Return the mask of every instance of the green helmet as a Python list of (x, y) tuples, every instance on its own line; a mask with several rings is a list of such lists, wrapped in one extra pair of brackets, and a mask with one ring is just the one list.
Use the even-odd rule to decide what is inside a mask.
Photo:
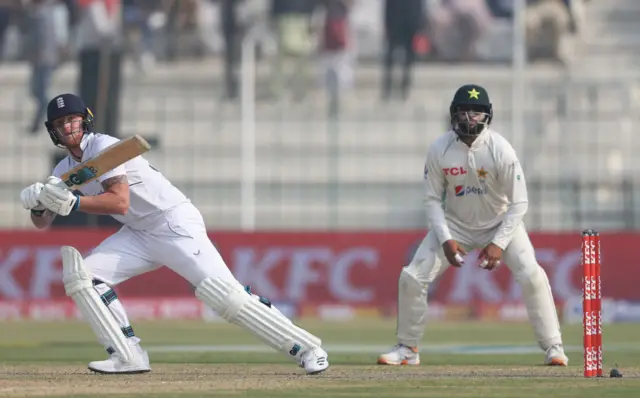
[(468, 84), (459, 88), (456, 92), (451, 103), (450, 108), (451, 125), (453, 130), (460, 136), (476, 136), (483, 132), (491, 122), (493, 115), (492, 105), (487, 92), (484, 88), (478, 85)]

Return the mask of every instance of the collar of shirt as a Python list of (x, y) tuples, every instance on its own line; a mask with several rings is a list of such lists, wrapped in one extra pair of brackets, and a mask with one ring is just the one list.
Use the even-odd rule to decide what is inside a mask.
[(90, 141), (93, 137), (93, 133), (87, 133), (85, 134), (84, 134), (81, 140), (80, 147), (83, 152), (84, 152)]
[(484, 146), (484, 145), (487, 141), (489, 137), (489, 129), (488, 127), (483, 130), (481, 134), (478, 135), (469, 148), (472, 152), (479, 149)]
[[(87, 147), (91, 141), (94, 137), (94, 135), (91, 131), (90, 133), (85, 133), (81, 139), (80, 148), (83, 151), (82, 158), (84, 158), (85, 151)], [(69, 156), (74, 160), (79, 163), (82, 162), (82, 159), (77, 159), (69, 150)]]

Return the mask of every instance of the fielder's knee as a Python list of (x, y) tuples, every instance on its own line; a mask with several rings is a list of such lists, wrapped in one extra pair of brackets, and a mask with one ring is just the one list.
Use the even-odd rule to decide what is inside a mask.
[(409, 275), (418, 282), (423, 285), (427, 285), (433, 282), (438, 275), (438, 270), (436, 266), (437, 259), (436, 258), (436, 253), (432, 252), (425, 257), (418, 259), (413, 259), (410, 264), (403, 268), (401, 275), (405, 274)]
[(546, 274), (543, 268), (536, 263), (529, 266), (526, 266), (519, 270), (514, 276), (516, 282), (520, 284), (523, 289), (534, 288), (540, 286), (544, 286), (548, 285), (548, 279)]
[(415, 275), (412, 271), (412, 269), (407, 266), (402, 269), (399, 280), (399, 289), (403, 292), (413, 294), (421, 294), (426, 287), (426, 284)]

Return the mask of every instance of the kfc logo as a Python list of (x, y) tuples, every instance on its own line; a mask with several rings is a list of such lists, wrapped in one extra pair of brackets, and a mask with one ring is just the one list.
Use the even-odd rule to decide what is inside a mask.
[[(377, 250), (370, 247), (354, 247), (344, 250), (334, 250), (326, 245), (316, 247), (271, 247), (265, 251), (260, 252), (251, 247), (239, 247), (234, 250), (232, 263), (235, 276), (244, 284), (250, 285), (267, 298), (300, 301), (329, 297), (340, 302), (369, 302), (375, 300), (375, 289), (370, 285), (356, 283), (362, 274), (370, 274), (378, 268), (379, 258)], [(315, 288), (317, 293), (323, 292), (315, 297), (310, 293)]]

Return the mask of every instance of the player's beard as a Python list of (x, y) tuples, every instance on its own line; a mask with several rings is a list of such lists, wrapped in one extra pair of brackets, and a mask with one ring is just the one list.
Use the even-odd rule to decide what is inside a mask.
[(454, 129), (459, 136), (466, 138), (474, 138), (481, 134), (486, 128), (489, 115), (487, 113), (474, 111), (458, 111), (453, 120)]
[(65, 133), (58, 131), (56, 131), (58, 138), (64, 147), (72, 153), (77, 151), (80, 147), (81, 142), (83, 137), (83, 132), (81, 127), (69, 133)]

